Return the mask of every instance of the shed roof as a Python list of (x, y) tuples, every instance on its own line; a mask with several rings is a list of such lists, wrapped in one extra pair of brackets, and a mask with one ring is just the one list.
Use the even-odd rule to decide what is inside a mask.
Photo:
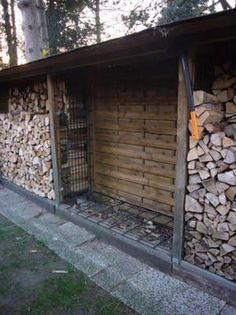
[(157, 53), (162, 53), (170, 55), (177, 52), (181, 49), (186, 48), (192, 45), (216, 42), (227, 40), (236, 40), (236, 8), (218, 13), (179, 21), (147, 29), (141, 32), (107, 41), (99, 44), (78, 48), (62, 54), (55, 55), (29, 63), (22, 65), (13, 67), (0, 71), (0, 82), (3, 82), (52, 73), (90, 65), (100, 64), (108, 62), (114, 62), (119, 60)]

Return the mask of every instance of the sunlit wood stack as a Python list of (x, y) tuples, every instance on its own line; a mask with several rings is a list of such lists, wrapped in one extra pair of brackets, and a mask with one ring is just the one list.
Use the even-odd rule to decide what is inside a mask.
[(1, 172), (2, 177), (42, 197), (46, 197), (50, 199), (54, 199), (52, 166), (51, 147), (50, 137), (49, 118), (46, 108), (47, 96), (47, 92), (45, 84), (37, 84), (32, 87), (28, 87), (23, 89), (15, 89), (11, 91), (9, 101), (9, 114), (0, 114)]
[(188, 193), (186, 197), (185, 209), (186, 225), (185, 259), (192, 263), (208, 269), (230, 280), (236, 280), (236, 165), (236, 78), (235, 74), (227, 73), (217, 66), (216, 73), (217, 75), (212, 87), (212, 94), (201, 91), (194, 92), (195, 109), (198, 120), (199, 131), (201, 136), (199, 141), (195, 141), (190, 138), (189, 145), (189, 150), (187, 158), (188, 167), (189, 183), (187, 187)]

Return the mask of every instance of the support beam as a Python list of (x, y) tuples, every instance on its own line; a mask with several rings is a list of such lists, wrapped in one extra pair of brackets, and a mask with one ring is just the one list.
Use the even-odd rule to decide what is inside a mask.
[(91, 70), (87, 72), (86, 79), (86, 97), (85, 95), (86, 102), (87, 124), (87, 138), (88, 142), (87, 151), (87, 157), (88, 165), (87, 169), (88, 173), (88, 192), (91, 193), (94, 191), (94, 164), (95, 166), (94, 159), (95, 150), (94, 137), (95, 130), (94, 121), (94, 81), (96, 76), (96, 72), (91, 72)]
[(51, 146), (52, 155), (53, 173), (53, 182), (55, 194), (55, 201), (57, 208), (62, 200), (61, 191), (61, 179), (59, 173), (60, 161), (59, 156), (60, 156), (59, 152), (57, 135), (58, 125), (58, 119), (57, 119), (55, 114), (54, 85), (54, 81), (52, 76), (51, 75), (47, 75), (47, 79), (48, 99), (48, 106), (50, 121)]
[[(183, 71), (181, 64), (179, 61), (179, 72), (178, 95), (177, 120), (177, 139), (176, 162), (175, 192), (175, 204), (174, 225), (173, 246), (172, 253), (172, 257), (173, 263), (179, 264), (182, 259), (183, 255), (184, 235), (184, 208), (186, 191), (187, 179), (187, 164), (186, 160), (188, 148), (188, 120), (189, 115), (188, 108), (188, 103), (186, 90)], [(193, 77), (193, 68), (192, 59), (188, 58), (189, 65), (190, 71), (190, 76)]]

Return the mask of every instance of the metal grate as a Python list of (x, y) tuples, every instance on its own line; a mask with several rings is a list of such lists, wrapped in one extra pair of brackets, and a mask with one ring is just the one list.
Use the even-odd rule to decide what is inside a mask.
[(88, 187), (88, 177), (87, 146), (88, 148), (87, 139), (87, 115), (85, 103), (79, 91), (71, 90), (68, 91), (67, 100), (67, 104), (64, 112), (60, 114), (60, 128), (61, 150), (61, 157), (62, 177), (64, 192), (64, 197), (72, 193), (80, 193), (86, 191)]
[(215, 77), (214, 72), (214, 66), (211, 61), (206, 60), (208, 61), (197, 60), (195, 66), (194, 85), (194, 90), (203, 90), (209, 93), (212, 93), (212, 84)]
[(112, 230), (126, 237), (148, 246), (154, 249), (160, 246), (168, 250), (171, 248), (173, 229), (173, 218), (162, 214), (153, 212), (141, 207), (138, 207), (123, 201), (118, 200), (94, 192), (91, 196), (82, 196), (77, 200), (77, 204), (72, 207), (74, 213), (87, 219), (110, 230)]

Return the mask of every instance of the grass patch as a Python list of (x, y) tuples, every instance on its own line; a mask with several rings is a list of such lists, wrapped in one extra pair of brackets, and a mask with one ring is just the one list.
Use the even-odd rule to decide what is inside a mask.
[(35, 271), (37, 268), (37, 266), (35, 262), (28, 258), (16, 256), (17, 255), (12, 255), (14, 256), (10, 258), (12, 259), (5, 265), (1, 265), (0, 268), (0, 272), (10, 272), (11, 270), (24, 269), (32, 271)]
[(69, 273), (78, 272), (78, 270), (72, 265), (68, 263), (68, 265), (66, 269)]
[(0, 274), (5, 272), (8, 271), (9, 267), (8, 269), (8, 265), (2, 265), (4, 266), (0, 266)]
[[(71, 265), (62, 260), (49, 249), (45, 246), (44, 242), (26, 233), (20, 228), (4, 219), (0, 216), (0, 314), (23, 315), (90, 315), (94, 314), (99, 315), (112, 315), (135, 314), (116, 299), (90, 281), (88, 277)], [(52, 270), (66, 270), (68, 274), (52, 274)]]
[(101, 297), (103, 298), (98, 298), (96, 304), (96, 315), (116, 315), (121, 314), (120, 312), (122, 304), (119, 301), (109, 297)]
[(31, 307), (30, 314), (38, 314), (36, 315), (45, 314), (43, 315), (50, 314), (54, 309), (64, 309), (68, 311), (76, 308), (79, 304), (79, 297), (88, 290), (88, 282), (87, 278), (84, 274), (80, 273), (79, 277), (75, 277), (78, 279), (73, 279), (73, 273), (71, 273), (61, 276), (56, 276), (56, 278), (49, 278), (39, 290), (36, 299), (32, 302)]
[(46, 247), (45, 243), (42, 241), (37, 239), (35, 240), (36, 244), (36, 247), (40, 249), (41, 247), (41, 249)]
[(20, 236), (24, 235), (24, 231), (19, 227), (10, 225), (8, 226), (3, 226), (5, 227), (0, 226), (0, 241), (5, 240), (9, 238), (22, 237)]
[(8, 275), (3, 273), (0, 270), (0, 300), (3, 296), (4, 297), (8, 295), (10, 289), (10, 285)]
[(22, 259), (18, 261), (16, 260), (12, 262), (11, 267), (16, 269), (18, 268), (22, 268), (30, 271), (34, 271), (37, 270), (37, 267), (36, 267), (34, 262), (28, 259)]
[(6, 232), (2, 229), (4, 228), (0, 228), (0, 241), (1, 241), (5, 240), (6, 236)]

